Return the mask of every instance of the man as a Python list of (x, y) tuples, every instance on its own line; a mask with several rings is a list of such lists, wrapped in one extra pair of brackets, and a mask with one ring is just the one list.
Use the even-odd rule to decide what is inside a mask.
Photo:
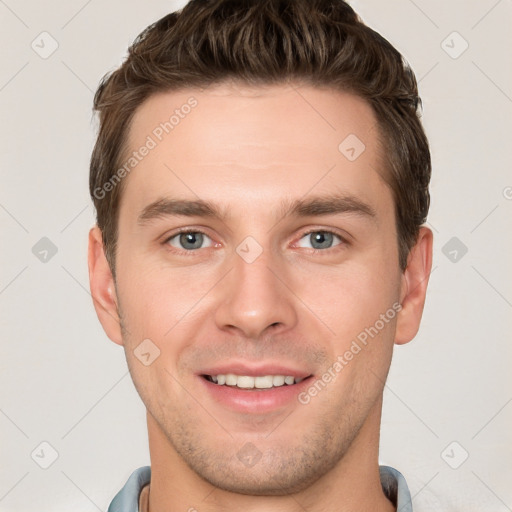
[(193, 0), (180, 11), (168, 15), (139, 35), (122, 67), (104, 79), (94, 99), (101, 126), (91, 162), (90, 188), (99, 224), (90, 231), (89, 261), (90, 283), (96, 311), (109, 339), (123, 346), (134, 383), (146, 407), (151, 466), (137, 470), (111, 504), (109, 512), (168, 511), (411, 511), (411, 500), (405, 479), (396, 469), (378, 466), (379, 432), (383, 389), (395, 344), (410, 342), (419, 329), (432, 257), (432, 232), (424, 226), (429, 205), (430, 153), (417, 112), (419, 102), (415, 77), (399, 54), (386, 40), (364, 25), (342, 0), (261, 0), (257, 1)]

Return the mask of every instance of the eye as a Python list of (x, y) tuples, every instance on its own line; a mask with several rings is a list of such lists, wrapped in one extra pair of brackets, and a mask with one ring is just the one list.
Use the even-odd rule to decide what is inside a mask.
[(197, 231), (187, 231), (185, 232), (181, 232), (172, 236), (166, 240), (166, 243), (178, 249), (183, 249), (189, 251), (202, 248), (209, 247), (213, 245), (211, 238), (205, 234), (201, 232)]
[[(300, 240), (298, 244), (299, 247), (311, 248), (317, 250), (328, 249), (334, 246), (340, 245), (343, 241), (339, 236), (329, 231), (311, 231), (313, 232), (306, 233)], [(339, 243), (333, 243), (337, 239)]]

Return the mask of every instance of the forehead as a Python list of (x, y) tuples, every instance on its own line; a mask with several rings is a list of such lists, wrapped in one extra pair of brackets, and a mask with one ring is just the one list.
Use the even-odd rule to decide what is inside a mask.
[(132, 121), (128, 136), (126, 158), (146, 146), (145, 155), (138, 160), (126, 180), (123, 203), (137, 204), (140, 209), (147, 203), (168, 192), (196, 199), (215, 200), (243, 198), (249, 202), (252, 196), (261, 203), (277, 201), (286, 193), (292, 198), (303, 195), (314, 188), (316, 192), (346, 192), (335, 188), (351, 185), (350, 193), (364, 198), (382, 192), (383, 183), (379, 175), (382, 170), (377, 124), (373, 111), (366, 101), (349, 93), (311, 86), (285, 85), (253, 87), (231, 84), (211, 85), (204, 90), (190, 89), (155, 94), (139, 107)]
[[(337, 152), (339, 143), (349, 134), (356, 135), (367, 147), (376, 142), (376, 120), (372, 109), (366, 101), (352, 94), (327, 88), (293, 85), (280, 85), (252, 87), (230, 83), (219, 85), (212, 85), (205, 89), (191, 89), (155, 94), (143, 103), (138, 109), (131, 124), (128, 137), (129, 147), (134, 147), (149, 134), (159, 143), (165, 143), (167, 152), (177, 148), (178, 144), (172, 145), (170, 134), (184, 139), (192, 136), (197, 144), (203, 143), (208, 152), (202, 151), (189, 154), (183, 152), (195, 149), (192, 144), (180, 145), (180, 155), (193, 156), (196, 161), (214, 156), (222, 156), (229, 161), (236, 156), (238, 163), (243, 155), (233, 151), (244, 145), (245, 151), (250, 147), (264, 149), (263, 145), (278, 155), (280, 147), (287, 152), (286, 143), (295, 145), (318, 156), (328, 146)], [(301, 155), (286, 153), (287, 161), (300, 160)], [(228, 138), (230, 143), (218, 144), (222, 138)], [(319, 148), (319, 136), (324, 140)]]

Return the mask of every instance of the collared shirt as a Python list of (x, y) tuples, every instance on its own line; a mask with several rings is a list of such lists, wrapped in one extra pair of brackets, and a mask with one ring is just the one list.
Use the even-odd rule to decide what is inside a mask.
[[(108, 512), (147, 512), (148, 492), (148, 486), (150, 482), (151, 474), (151, 470), (150, 466), (145, 466), (134, 471), (124, 486), (115, 497), (108, 508)], [(406, 481), (402, 474), (393, 468), (388, 466), (380, 466), (380, 476), (383, 489), (385, 494), (396, 507), (396, 512), (412, 512), (412, 502), (409, 490)]]

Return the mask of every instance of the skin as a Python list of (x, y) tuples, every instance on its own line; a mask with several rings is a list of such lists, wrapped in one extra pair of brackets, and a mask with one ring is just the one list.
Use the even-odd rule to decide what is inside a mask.
[[(99, 228), (91, 228), (89, 240), (90, 285), (98, 316), (109, 339), (123, 346), (134, 383), (146, 406), (152, 471), (149, 501), (150, 510), (251, 511), (394, 511), (381, 489), (378, 470), (378, 450), (382, 395), (394, 345), (411, 341), (419, 328), (432, 261), (432, 231), (422, 226), (404, 273), (400, 269), (392, 193), (379, 174), (384, 172), (376, 120), (368, 103), (351, 94), (308, 86), (243, 87), (225, 83), (200, 90), (175, 91), (152, 96), (136, 112), (127, 141), (130, 151), (139, 148), (156, 127), (193, 95), (199, 103), (125, 178), (120, 210), (115, 283), (104, 254)], [(307, 405), (295, 400), (268, 413), (240, 413), (212, 400), (196, 372), (224, 361), (276, 362), (302, 369), (318, 380), (349, 347), (354, 338), (398, 302), (402, 309)], [(373, 208), (374, 216), (349, 212), (325, 215), (286, 216), (281, 202), (333, 195), (351, 196)], [(149, 204), (166, 197), (210, 201), (228, 214), (224, 219), (205, 216), (165, 215), (139, 222), (138, 217)], [(206, 233), (202, 247), (187, 250), (174, 235), (179, 227)], [(351, 162), (337, 148), (349, 134), (355, 134), (367, 148)], [(150, 339), (161, 353), (149, 366), (142, 364), (133, 352), (144, 339)], [(253, 263), (247, 263), (235, 250), (250, 235), (263, 251)], [(250, 468), (237, 456), (244, 446), (261, 453), (258, 461)], [(319, 247), (307, 232), (335, 232), (331, 245)]]

